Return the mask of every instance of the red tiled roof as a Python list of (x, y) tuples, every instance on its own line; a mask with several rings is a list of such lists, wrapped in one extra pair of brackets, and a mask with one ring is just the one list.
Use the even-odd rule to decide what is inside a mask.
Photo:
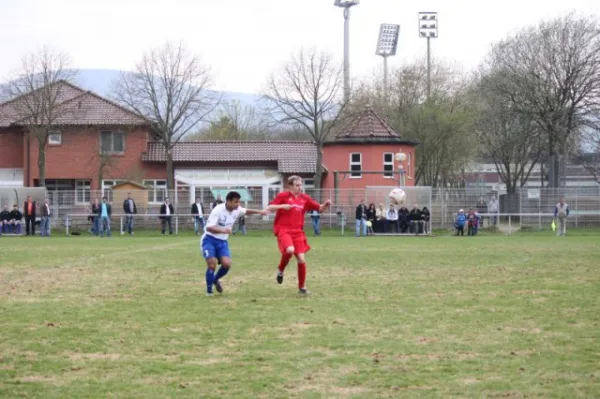
[[(176, 144), (173, 150), (173, 158), (175, 162), (277, 162), (279, 173), (316, 173), (317, 147), (313, 142), (307, 141), (195, 141), (193, 142), (181, 142)], [(147, 148), (147, 152), (142, 155), (143, 161), (152, 162), (166, 162), (164, 147), (160, 142), (149, 142)]]
[[(131, 111), (96, 94), (82, 89), (65, 81), (56, 82), (58, 94), (56, 111), (57, 117), (54, 124), (58, 126), (63, 125), (139, 125), (148, 123), (144, 118)], [(0, 105), (0, 127), (7, 127), (13, 125), (27, 125), (29, 117), (24, 112), (23, 103), (27, 101), (27, 94)]]
[(398, 141), (401, 137), (388, 123), (376, 114), (372, 107), (366, 106), (364, 110), (351, 119), (347, 125), (336, 136), (336, 141), (354, 139), (361, 141), (365, 141), (365, 139), (373, 138), (381, 140)]

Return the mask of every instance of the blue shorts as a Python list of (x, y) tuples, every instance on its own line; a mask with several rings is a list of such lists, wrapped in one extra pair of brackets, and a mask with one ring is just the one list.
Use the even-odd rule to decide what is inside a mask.
[(215, 258), (219, 260), (223, 257), (227, 257), (231, 258), (227, 240), (221, 240), (209, 235), (204, 235), (201, 241), (201, 248), (204, 259)]

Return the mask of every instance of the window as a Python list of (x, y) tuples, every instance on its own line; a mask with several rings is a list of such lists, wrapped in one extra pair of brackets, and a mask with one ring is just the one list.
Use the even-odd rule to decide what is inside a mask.
[(102, 180), (102, 196), (106, 196), (109, 202), (113, 202), (113, 198), (112, 187), (118, 184), (123, 182), (123, 180)]
[(53, 132), (49, 134), (48, 139), (48, 144), (51, 145), (61, 145), (62, 143), (62, 134), (59, 132)]
[(90, 203), (91, 193), (91, 188), (89, 180), (75, 180), (76, 195), (75, 202), (78, 204), (85, 204)]
[(383, 162), (384, 178), (393, 178), (394, 170), (394, 154), (392, 153), (384, 153), (383, 156)]
[(350, 178), (361, 178), (362, 176), (362, 157), (361, 153), (351, 153), (350, 156), (350, 169), (351, 173)]
[(304, 187), (307, 188), (314, 188), (314, 179), (304, 179)]
[(148, 187), (148, 202), (154, 204), (163, 203), (165, 198), (167, 197), (167, 187), (166, 180), (144, 180), (143, 184)]
[(118, 154), (122, 154), (124, 151), (124, 134), (120, 132), (105, 131), (101, 131), (101, 153)]

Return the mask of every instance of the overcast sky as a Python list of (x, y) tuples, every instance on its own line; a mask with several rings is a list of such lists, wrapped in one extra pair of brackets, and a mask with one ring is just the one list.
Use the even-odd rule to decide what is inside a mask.
[[(341, 62), (343, 54), (343, 10), (333, 6), (334, 0), (75, 0), (0, 0), (0, 79), (4, 79), (17, 68), (23, 55), (44, 45), (69, 53), (76, 68), (131, 69), (144, 51), (168, 40), (181, 41), (192, 51), (200, 55), (215, 73), (215, 89), (253, 93), (260, 92), (269, 73), (280, 66), (295, 51), (302, 47), (314, 47), (333, 52)], [(466, 70), (475, 67), (485, 55), (491, 43), (522, 27), (573, 11), (600, 16), (599, 0), (385, 0), (361, 0), (359, 5), (351, 8), (350, 39), (351, 74), (354, 79), (371, 75), (374, 69), (381, 67), (382, 59), (374, 54), (380, 23), (401, 24), (398, 54), (389, 60), (389, 65), (393, 67), (425, 55), (426, 41), (418, 38), (417, 15), (418, 11), (438, 11), (440, 37), (432, 42), (433, 56), (460, 63)]]

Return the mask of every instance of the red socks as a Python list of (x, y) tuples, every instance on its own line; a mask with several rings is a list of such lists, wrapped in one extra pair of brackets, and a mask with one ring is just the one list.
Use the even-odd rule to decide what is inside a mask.
[(307, 271), (306, 267), (306, 263), (298, 263), (298, 283), (299, 289), (305, 288), (306, 273)]
[(284, 253), (281, 257), (280, 263), (278, 266), (279, 271), (282, 273), (283, 273), (290, 260), (292, 256), (292, 254)]

